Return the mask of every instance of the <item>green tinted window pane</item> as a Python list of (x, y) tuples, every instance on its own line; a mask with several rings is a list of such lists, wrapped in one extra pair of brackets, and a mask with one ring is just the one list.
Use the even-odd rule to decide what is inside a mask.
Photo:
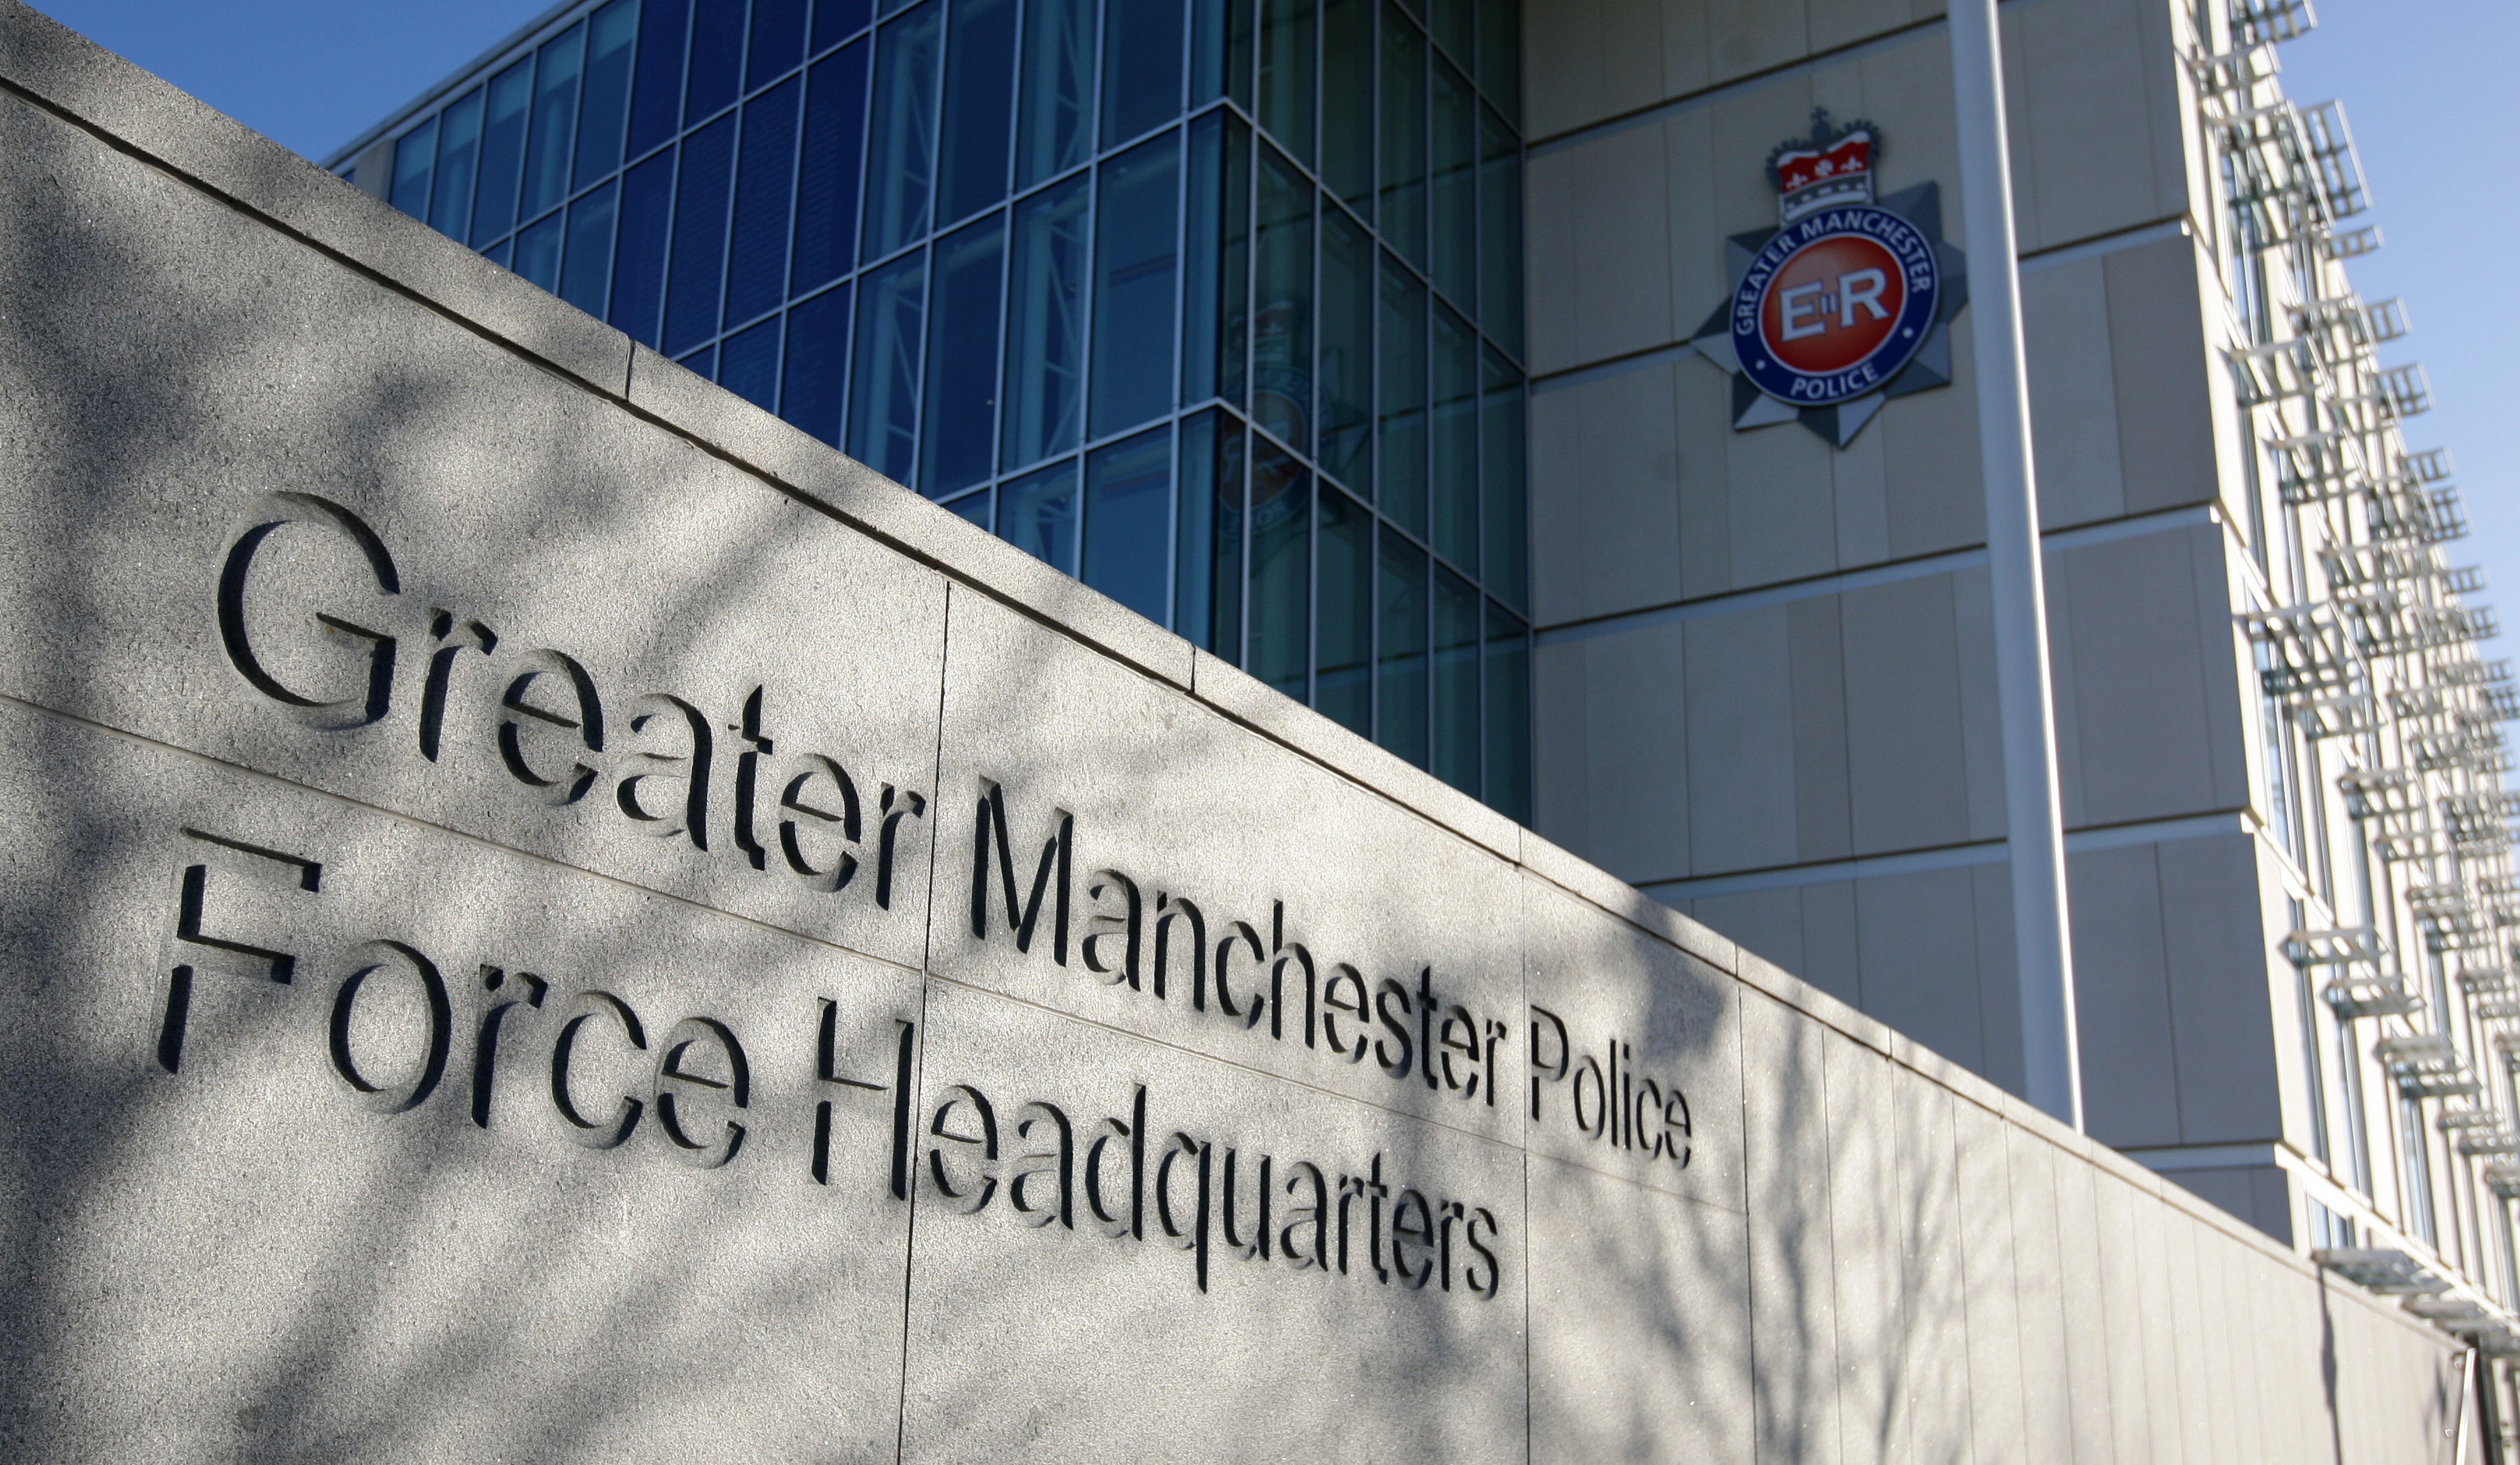
[(435, 229), (459, 241), (465, 240), (469, 228), (483, 114), (483, 94), (478, 88), (448, 107), (441, 115), (434, 183), (428, 222)]
[(1327, 0), (1322, 12), (1321, 174), (1325, 185), (1367, 217), (1372, 217), (1374, 129), (1373, 97), (1373, 0)]
[(1457, 566), (1475, 572), (1478, 562), (1479, 356), (1475, 333), (1450, 309), (1439, 304), (1433, 308), (1433, 408), (1431, 420), (1431, 454), (1432, 544), (1438, 553)]
[(1257, 248), (1255, 256), (1252, 354), (1252, 412), (1255, 423), (1300, 449), (1309, 450), (1312, 399), (1313, 187), (1275, 148), (1263, 147), (1260, 152)]
[(1318, 378), (1321, 421), (1319, 451), (1322, 466), (1331, 475), (1369, 500), (1372, 499), (1372, 463), (1373, 249), (1370, 237), (1341, 210), (1326, 203), (1323, 210)]
[(1426, 292), (1411, 274), (1386, 256), (1381, 263), (1377, 322), (1379, 411), (1376, 431), (1376, 478), (1382, 511), (1414, 533), (1422, 535), (1426, 528), (1427, 369), (1425, 333)]
[(1426, 0), (1424, 15), (1432, 39), (1454, 63), (1466, 70), (1471, 65), (1473, 32), (1475, 27), (1474, 0)]
[(1520, 144), (1493, 113), (1483, 112), (1479, 238), (1480, 253), (1479, 322), (1490, 335), (1518, 357), (1524, 351), (1521, 168)]
[(1525, 399), (1520, 377), (1502, 356), (1490, 349), (1484, 359), (1485, 383), (1481, 411), (1482, 578), (1488, 590), (1516, 610), (1528, 610), (1528, 520), (1525, 449)]
[(1520, 63), (1521, 10), (1519, 0), (1476, 0), (1477, 7), (1479, 82), (1481, 90), (1510, 123), (1520, 126)]
[(1222, 111), (1209, 113), (1192, 122), (1185, 231), (1188, 251), (1183, 329), (1183, 402), (1194, 403), (1218, 396), (1238, 406), (1243, 402), (1249, 262), (1250, 129)]
[(1179, 445), (1180, 510), (1177, 525), (1178, 566), (1174, 628), (1182, 635), (1235, 665), (1241, 663), (1242, 507), (1244, 437), (1240, 424), (1228, 414), (1213, 410), (1186, 419)]
[(1422, 267), (1426, 259), (1427, 196), (1426, 47), (1422, 35), (1394, 5), (1385, 4), (1382, 21), (1379, 172), (1380, 184), (1379, 233), (1406, 258)]
[(1100, 436), (1151, 420), (1173, 406), (1180, 133), (1169, 132), (1100, 167), (1093, 312), (1092, 381), (1088, 407), (1091, 436)]
[(1481, 599), (1465, 581), (1439, 566), (1434, 572), (1431, 721), (1432, 736), (1430, 771), (1443, 780), (1474, 796), (1480, 792), (1480, 734), (1483, 710), (1480, 697)]
[(1077, 569), (1078, 494), (1076, 465), (1072, 460), (1000, 486), (996, 531), (1003, 539), (1071, 576)]
[(881, 258), (927, 232), (933, 177), (942, 0), (929, 1), (887, 24), (879, 31), (874, 104), (870, 121), (869, 183), (863, 244), (865, 259)]
[(1381, 530), (1375, 594), (1379, 628), (1376, 741), (1392, 753), (1422, 769), (1428, 764), (1429, 642), (1428, 562), (1425, 553), (1386, 526)]
[(1484, 652), (1485, 738), (1485, 802), (1523, 825), (1531, 822), (1531, 784), (1529, 639), (1523, 623), (1492, 601), (1487, 608), (1487, 636)]
[(1026, 6), (1022, 41), (1022, 77), (1017, 123), (1017, 188), (1028, 187), (1083, 162), (1090, 153), (1095, 14), (1094, 0), (1034, 0)]
[(1250, 529), (1248, 671), (1291, 697), (1306, 701), (1309, 662), (1311, 474), (1294, 458), (1255, 438), (1250, 463)]
[(1314, 88), (1314, 38), (1316, 18), (1313, 0), (1261, 0), (1261, 23), (1259, 39), (1258, 121), (1280, 145), (1307, 165), (1312, 161), (1315, 118)]
[(846, 452), (896, 482), (909, 483), (915, 455), (925, 283), (924, 252), (908, 255), (862, 279), (854, 357), (851, 372)]
[(1433, 67), (1433, 172), (1430, 192), (1429, 273), (1438, 287), (1455, 304), (1467, 310), (1474, 303), (1478, 263), (1478, 223), (1475, 186), (1478, 158), (1478, 106), (1467, 81), (1447, 63), (1438, 61)]
[(389, 201), (393, 206), (416, 218), (427, 217), (439, 122), (433, 117), (397, 139)]
[(1085, 286), (1088, 179), (1081, 177), (1026, 200), (1017, 210), (1007, 308), (1008, 338), (1003, 466), (1014, 469), (1073, 448), (1082, 424)]
[(1254, 0), (1193, 0), (1191, 106), (1195, 108), (1227, 96), (1247, 111), (1252, 106), (1252, 81)]
[(1160, 624), (1165, 618), (1170, 553), (1173, 450), (1170, 430), (1160, 427), (1090, 454), (1087, 468), (1085, 521), (1080, 576), (1089, 586)]
[(1363, 735), (1372, 736), (1372, 684), (1374, 595), (1373, 523), (1370, 511), (1340, 491), (1324, 485), (1319, 494), (1319, 545), (1317, 569), (1315, 649), (1317, 668), (1313, 705), (1324, 714)]

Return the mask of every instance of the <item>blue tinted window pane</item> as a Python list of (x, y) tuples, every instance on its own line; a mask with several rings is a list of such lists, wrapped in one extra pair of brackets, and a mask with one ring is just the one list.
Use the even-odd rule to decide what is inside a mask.
[(782, 319), (775, 316), (728, 338), (719, 348), (718, 382), (753, 404), (769, 411), (777, 403)]
[(1180, 478), (1174, 627), (1178, 632), (1235, 665), (1241, 661), (1242, 507), (1244, 434), (1238, 422), (1227, 413), (1213, 410), (1185, 419), (1180, 432)]
[(1374, 250), (1369, 236), (1338, 207), (1323, 206), (1318, 383), (1321, 419), (1319, 452), (1324, 469), (1370, 500), (1372, 496), (1372, 329), (1374, 305)]
[(1012, 99), (1015, 31), (1013, 0), (953, 0), (946, 59), (945, 104), (940, 159), (941, 196), (940, 222), (951, 223), (1006, 198)]
[(1363, 735), (1372, 735), (1372, 684), (1374, 595), (1373, 523), (1370, 512), (1348, 496), (1327, 485), (1319, 492), (1319, 543), (1317, 571), (1315, 708)]
[(871, 131), (869, 202), (864, 233), (865, 256), (871, 260), (890, 252), (927, 233), (933, 170), (937, 73), (940, 49), (942, 0), (926, 0), (913, 12), (885, 25), (879, 34)]
[(512, 238), (500, 242), (496, 246), (483, 252), (486, 258), (503, 268), (510, 267), (516, 241)]
[(610, 322), (636, 340), (654, 348), (658, 343), (659, 308), (662, 294), (675, 154), (669, 150), (639, 164), (623, 175)]
[(1426, 522), (1427, 369), (1425, 336), (1426, 291), (1408, 272), (1386, 256), (1382, 260), (1377, 324), (1379, 401), (1376, 476), (1382, 511), (1415, 533), (1423, 534)]
[(1383, 10), (1380, 115), (1380, 209), (1378, 228), (1384, 240), (1414, 263), (1423, 266), (1425, 257), (1426, 204), (1426, 119), (1425, 44), (1421, 34), (1395, 6), (1386, 4)]
[(517, 63), (493, 78), (487, 89), (487, 109), (477, 197), (470, 239), (476, 245), (503, 235), (515, 226), (532, 89), (531, 58)]
[(1508, 817), (1526, 824), (1531, 821), (1529, 643), (1522, 622), (1490, 601), (1485, 651), (1485, 802)]
[(1092, 387), (1089, 409), (1093, 435), (1098, 437), (1158, 416), (1172, 406), (1176, 252), (1178, 134), (1154, 140), (1102, 166), (1096, 253)]
[(746, 16), (745, 0), (698, 0), (692, 30), (690, 67), (685, 100), (684, 126), (692, 126), (734, 102), (739, 94)]
[(436, 145), (437, 118), (432, 118), (406, 133), (397, 141), (394, 157), (393, 179), (389, 199), (393, 206), (416, 218), (426, 218)]
[(1080, 178), (1028, 200), (1017, 209), (1008, 298), (1004, 467), (1017, 468), (1075, 447), (1082, 422), (1085, 285), (1088, 179)]
[(1433, 308), (1433, 407), (1431, 419), (1432, 543), (1437, 552), (1458, 566), (1474, 571), (1477, 565), (1478, 497), (1478, 344), (1469, 328), (1450, 309), (1439, 304)]
[(851, 371), (846, 453), (897, 482), (911, 482), (915, 454), (925, 277), (924, 251), (904, 256), (859, 282), (859, 314)]
[(627, 154), (634, 157), (666, 141), (676, 130), (681, 111), (683, 71), (691, 11), (691, 0), (643, 0), (643, 5)]
[(608, 303), (613, 258), (613, 235), (617, 197), (616, 186), (608, 185), (575, 200), (568, 211), (567, 238), (562, 291), (564, 300), (601, 318)]
[(983, 489), (964, 496), (944, 506), (951, 511), (985, 530), (992, 526), (994, 495), (993, 490)]
[(1521, 160), (1518, 142), (1493, 112), (1482, 112), (1482, 159), (1480, 201), (1480, 324), (1491, 336), (1518, 356), (1523, 352), (1523, 322)]
[(1251, 139), (1249, 127), (1220, 110), (1206, 113), (1192, 123), (1186, 222), (1187, 263), (1183, 331), (1183, 401), (1197, 402), (1215, 396), (1241, 406), (1243, 399), (1248, 288)]
[(809, 291), (846, 272), (855, 253), (868, 45), (862, 41), (817, 63), (809, 73), (807, 106), (798, 178), (792, 289)]
[(1255, 0), (1192, 0), (1191, 105), (1194, 108), (1228, 95), (1246, 111), (1252, 106), (1253, 17)]
[(1428, 585), (1429, 560), (1423, 552), (1385, 525), (1380, 534), (1376, 593), (1379, 644), (1376, 686), (1377, 697), (1376, 740), (1393, 754), (1422, 769), (1428, 764), (1429, 631)]
[(1314, 0), (1263, 0), (1259, 40), (1258, 121), (1279, 144), (1307, 165), (1312, 161), (1315, 113)]
[(872, 7), (868, 0), (816, 0), (812, 25), (811, 50), (817, 54), (862, 30), (871, 21)]
[(1373, 0), (1327, 0), (1323, 13), (1321, 170), (1324, 184), (1370, 219), (1372, 208), (1373, 126)]
[(781, 414), (787, 421), (828, 444), (839, 447), (851, 306), (851, 289), (846, 284), (797, 305), (788, 316)]
[(526, 155), (521, 216), (530, 219), (559, 202), (566, 195), (585, 36), (582, 23), (543, 46), (539, 52), (534, 103)]
[(1439, 60), (1434, 65), (1432, 165), (1430, 192), (1429, 272), (1436, 284), (1456, 304), (1467, 308), (1474, 304), (1478, 254), (1478, 223), (1474, 189), (1478, 153), (1478, 107), (1466, 80), (1448, 64)]
[(1484, 361), (1485, 385), (1482, 410), (1481, 494), (1482, 504), (1482, 577), (1488, 590), (1518, 611), (1527, 605), (1528, 559), (1526, 546), (1528, 519), (1525, 472), (1524, 395), (1519, 376), (1500, 354), (1489, 350)]
[(579, 142), (572, 186), (581, 190), (620, 165), (631, 80), (631, 67), (639, 12), (638, 0), (613, 0), (591, 17), (584, 101), (581, 111)]
[(1521, 21), (1519, 0), (1477, 0), (1479, 87), (1509, 122), (1520, 125), (1520, 42)]
[(1022, 43), (1022, 75), (1018, 121), (1016, 187), (1027, 187), (1083, 162), (1089, 154), (1095, 5), (1089, 0), (1030, 0), (1025, 9)]
[(1105, 0), (1102, 146), (1110, 147), (1142, 134), (1182, 111), (1183, 0)]
[(1115, 600), (1160, 623), (1164, 620), (1170, 550), (1172, 442), (1169, 430), (1158, 428), (1091, 454), (1087, 469), (1087, 493), (1080, 579)]
[(1250, 464), (1249, 629), (1247, 669), (1288, 696), (1308, 701), (1312, 475), (1293, 457), (1254, 437)]
[(1077, 500), (1076, 466), (1072, 460), (1000, 487), (996, 532), (1007, 541), (1071, 575), (1076, 571), (1077, 536)]
[(923, 408), (924, 429), (921, 488), (932, 497), (942, 497), (989, 476), (994, 457), (993, 429), (997, 395), (999, 304), (1004, 230), (1003, 214), (939, 241), (932, 249), (934, 265)]
[(546, 290), (558, 291), (563, 238), (563, 220), (562, 215), (555, 213), (518, 236), (513, 268), (516, 273)]
[(477, 88), (452, 104), (441, 114), (431, 201), (428, 221), (431, 227), (459, 241), (467, 239), (482, 121), (482, 93)]
[(682, 146), (663, 338), (665, 351), (675, 354), (717, 331), (737, 119), (730, 114), (688, 138)]
[(1434, 574), (1431, 723), (1432, 736), (1430, 771), (1443, 780), (1474, 796), (1479, 793), (1481, 706), (1479, 654), (1482, 607), (1480, 598), (1464, 581), (1438, 566)]
[(745, 91), (762, 88), (798, 65), (803, 60), (807, 23), (807, 0), (753, 0), (748, 51), (745, 66)]
[(703, 378), (714, 379), (717, 349), (712, 345), (694, 352), (681, 358), (678, 363)]
[(1273, 146), (1260, 148), (1258, 220), (1252, 311), (1252, 414), (1255, 423), (1302, 451), (1311, 451), (1312, 391), (1313, 188)]
[(744, 106), (727, 290), (726, 318), (730, 325), (750, 319), (785, 302), (789, 214), (794, 196), (793, 161), (801, 79), (791, 78)]

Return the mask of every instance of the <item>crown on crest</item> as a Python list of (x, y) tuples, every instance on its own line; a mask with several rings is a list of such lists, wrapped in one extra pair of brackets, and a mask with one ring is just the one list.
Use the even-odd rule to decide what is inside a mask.
[(1873, 200), (1872, 170), (1881, 151), (1877, 127), (1863, 118), (1833, 126), (1825, 108), (1814, 108), (1811, 136), (1782, 143), (1771, 154), (1767, 168), (1779, 193), (1780, 222), (1789, 223), (1819, 209), (1851, 202), (1869, 202)]

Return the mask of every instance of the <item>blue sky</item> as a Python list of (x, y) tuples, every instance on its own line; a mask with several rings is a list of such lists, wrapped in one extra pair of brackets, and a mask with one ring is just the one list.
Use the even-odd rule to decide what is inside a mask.
[[(2454, 560), (2487, 566), (2494, 598), (2520, 624), (2520, 508), (2507, 487), (2520, 471), (2520, 441), (2503, 425), (2520, 330), (2520, 289), (2512, 286), (2520, 196), (2500, 152), (2510, 56), (2520, 53), (2520, 7), (2507, 0), (2318, 0), (2318, 28), (2279, 49), (2289, 94), (2304, 104), (2341, 97), (2357, 139), (2374, 208), (2387, 246), (2353, 266), (2358, 286), (2367, 298), (2403, 297), (2415, 329), (2388, 360), (2422, 360), (2432, 380), (2435, 411), (2408, 424), (2412, 446), (2452, 448), (2476, 533), (2450, 548)], [(325, 0), (36, 0), (38, 8), (302, 154), (322, 155), (547, 8), (543, 0), (428, 0), (425, 3)]]

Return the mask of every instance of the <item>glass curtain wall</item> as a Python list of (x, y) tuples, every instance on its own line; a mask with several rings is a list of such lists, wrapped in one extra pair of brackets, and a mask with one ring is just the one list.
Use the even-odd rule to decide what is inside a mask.
[(1530, 819), (1519, 0), (610, 0), (562, 16), (398, 133), (387, 186), (393, 204), (1520, 820)]

